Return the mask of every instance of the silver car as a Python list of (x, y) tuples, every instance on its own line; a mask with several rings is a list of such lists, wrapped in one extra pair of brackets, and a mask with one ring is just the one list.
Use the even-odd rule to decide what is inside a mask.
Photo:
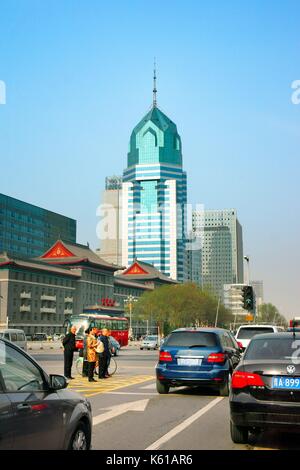
[(148, 335), (150, 336), (146, 336), (142, 341), (140, 347), (141, 350), (146, 349), (150, 350), (151, 349), (158, 349), (159, 345), (158, 336), (154, 335)]
[(64, 376), (58, 375), (48, 375), (32, 357), (4, 338), (0, 338), (0, 449), (25, 449), (29, 450), (38, 449), (58, 449), (87, 450), (91, 447), (92, 417), (90, 402), (83, 396), (71, 390), (66, 390), (67, 382)]

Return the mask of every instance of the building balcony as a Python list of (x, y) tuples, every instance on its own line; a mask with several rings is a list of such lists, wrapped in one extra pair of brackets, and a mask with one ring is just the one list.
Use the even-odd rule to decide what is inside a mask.
[(73, 303), (73, 297), (65, 297), (65, 301), (64, 299), (65, 303)]
[(44, 293), (41, 297), (42, 302), (43, 300), (46, 301), (56, 301), (56, 295), (44, 295)]
[(45, 307), (41, 307), (40, 312), (43, 313), (56, 313), (56, 308)]
[(21, 292), (20, 297), (22, 299), (31, 299), (31, 293), (29, 292)]
[(29, 305), (21, 305), (20, 308), (20, 312), (30, 312), (31, 310), (31, 306)]
[(64, 314), (73, 314), (73, 309), (68, 308), (64, 310)]

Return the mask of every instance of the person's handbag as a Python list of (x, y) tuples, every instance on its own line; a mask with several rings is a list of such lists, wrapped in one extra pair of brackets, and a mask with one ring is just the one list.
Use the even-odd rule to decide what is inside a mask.
[(97, 354), (98, 353), (103, 353), (104, 351), (104, 345), (102, 341), (98, 341), (96, 349)]

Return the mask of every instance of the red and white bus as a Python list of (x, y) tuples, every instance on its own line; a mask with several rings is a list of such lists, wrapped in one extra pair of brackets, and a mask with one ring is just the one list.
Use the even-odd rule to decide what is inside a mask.
[(77, 330), (76, 333), (76, 349), (83, 349), (83, 340), (85, 335), (85, 331), (89, 328), (96, 327), (100, 333), (103, 328), (107, 328), (111, 331), (111, 335), (119, 342), (121, 347), (128, 345), (128, 332), (129, 326), (128, 319), (123, 316), (111, 316), (106, 314), (88, 313), (84, 313), (77, 315), (73, 315), (65, 321), (64, 325), (68, 331), (71, 326), (75, 326)]

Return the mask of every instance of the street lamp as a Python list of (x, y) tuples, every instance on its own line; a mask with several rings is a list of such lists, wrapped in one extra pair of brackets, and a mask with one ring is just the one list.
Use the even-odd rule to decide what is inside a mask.
[(247, 285), (250, 285), (250, 275), (249, 260), (249, 256), (244, 256), (244, 260), (246, 260), (247, 264)]
[(129, 311), (129, 337), (132, 337), (132, 310), (133, 302), (136, 302), (137, 300), (134, 296), (130, 295), (123, 301), (128, 305)]

